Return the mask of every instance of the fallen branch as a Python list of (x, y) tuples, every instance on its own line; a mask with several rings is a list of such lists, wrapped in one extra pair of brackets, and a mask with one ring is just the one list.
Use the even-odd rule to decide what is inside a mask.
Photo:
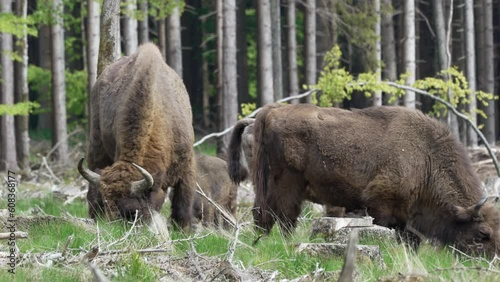
[(226, 221), (229, 222), (234, 228), (236, 225), (236, 221), (232, 214), (222, 207), (221, 208), (218, 204), (205, 194), (198, 183), (196, 183), (198, 189), (195, 191), (209, 201), (216, 209), (220, 211)]
[(20, 231), (16, 231), (14, 232), (10, 232), (0, 233), (0, 240), (6, 240), (12, 238), (12, 234), (14, 234), (14, 238), (17, 239), (24, 239), (28, 238), (28, 234), (29, 233)]

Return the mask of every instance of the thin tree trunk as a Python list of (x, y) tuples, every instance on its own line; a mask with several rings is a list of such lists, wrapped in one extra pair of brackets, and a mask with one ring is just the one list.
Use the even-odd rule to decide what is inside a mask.
[[(472, 123), (477, 126), (477, 116), (476, 112), (477, 106), (475, 91), (476, 91), (476, 63), (475, 46), (474, 11), (474, 0), (465, 0), (465, 33), (466, 65), (466, 76), (471, 93), (469, 95), (469, 113)], [(478, 143), (478, 139), (477, 134), (471, 126), (468, 126), (468, 142), (469, 146), (473, 147), (477, 147)]]
[[(216, 27), (217, 41), (216, 45), (217, 61), (217, 86), (216, 84), (217, 92), (216, 106), (217, 120), (217, 127), (219, 132), (225, 129), (224, 127), (223, 106), (224, 89), (223, 86), (223, 24), (224, 20), (223, 9), (223, 0), (216, 0), (216, 12), (217, 16), (216, 21)], [(222, 138), (217, 139), (217, 155), (225, 155), (225, 151), (224, 142)]]
[[(316, 84), (317, 73), (316, 60), (316, 5), (315, 0), (306, 0), (304, 6), (305, 4), (304, 27), (304, 43), (305, 53), (304, 57), (305, 69), (305, 85), (311, 85)], [(303, 100), (307, 103), (311, 103), (311, 96), (309, 95)]]
[[(381, 82), (381, 71), (380, 67), (381, 61), (381, 52), (382, 54), (381, 45), (381, 13), (380, 0), (375, 0), (374, 3), (375, 11), (377, 19), (374, 27), (375, 31), (376, 40), (375, 45), (375, 52), (376, 68), (377, 80)], [(382, 104), (382, 93), (380, 90), (374, 92), (373, 106), (381, 106)]]
[(203, 124), (204, 128), (208, 128), (210, 125), (210, 105), (209, 101), (210, 95), (210, 87), (208, 61), (206, 54), (207, 52), (207, 40), (208, 38), (206, 30), (206, 25), (207, 17), (202, 17), (201, 19), (202, 45), (201, 43), (202, 59), (202, 76), (203, 88), (202, 86), (203, 94), (202, 103), (203, 111), (202, 109), (203, 115)]
[(63, 10), (63, 5), (62, 0), (52, 0), (52, 9), (57, 12), (53, 14), (54, 18), (54, 22), (51, 26), (52, 58), (52, 99), (53, 121), (53, 130), (52, 145), (56, 147), (55, 154), (55, 158), (62, 163), (67, 163), (69, 158), (68, 153), (67, 131), (66, 116), (66, 102), (65, 79), (64, 39), (62, 23), (62, 17), (58, 16), (62, 14)]
[[(493, 24), (493, 9), (492, 0), (484, 0), (484, 30), (485, 62), (485, 91), (489, 93), (495, 93), (495, 80), (494, 64), (495, 60), (494, 55)], [(485, 136), (488, 141), (491, 145), (495, 144), (496, 135), (495, 120), (495, 100), (488, 100), (488, 106), (484, 109), (487, 117), (484, 128)]]
[(246, 103), (250, 102), (249, 90), (248, 73), (248, 62), (246, 30), (246, 23), (245, 0), (237, 0), (237, 41), (237, 58), (238, 80), (237, 82), (238, 86), (238, 103)]
[[(290, 96), (294, 96), (298, 95), (298, 80), (297, 57), (297, 51), (296, 28), (296, 9), (295, 0), (288, 0), (287, 3), (288, 4), (287, 11), (287, 19), (288, 31), (287, 35), (288, 49), (288, 61), (289, 69), (288, 73), (289, 77), (289, 86)], [(292, 103), (296, 104), (298, 101), (293, 99)]]
[(148, 0), (139, 0), (140, 11), (141, 15), (141, 19), (138, 23), (139, 27), (138, 33), (139, 37), (139, 43), (142, 44), (149, 41), (149, 37), (148, 14)]
[(137, 30), (138, 24), (137, 19), (133, 16), (137, 8), (137, 0), (124, 0), (126, 13), (123, 16), (123, 31), (125, 55), (130, 55), (135, 53), (138, 47), (138, 37)]
[(258, 59), (259, 77), (258, 81), (259, 87), (260, 106), (262, 106), (273, 102), (274, 97), (273, 92), (273, 77), (272, 46), (270, 4), (270, 0), (257, 0), (257, 7), (258, 29)]
[[(224, 92), (223, 106), (224, 128), (228, 128), (237, 122), (238, 110), (237, 75), (236, 60), (237, 62), (236, 35), (236, 0), (225, 0), (223, 10), (224, 19), (223, 32), (224, 36), (223, 41), (223, 94)], [(228, 134), (224, 136), (225, 149), (229, 145), (230, 135)]]
[[(3, 104), (8, 104), (12, 105), (14, 102), (14, 69), (12, 60), (10, 54), (12, 51), (12, 35), (7, 33), (2, 33), (1, 36), (0, 54), (1, 58), (1, 98), (0, 102)], [(0, 170), (18, 170), (16, 150), (15, 125), (14, 120), (14, 116), (6, 114), (0, 116), (1, 123), (0, 127), (2, 131), (1, 138), (1, 147)], [(11, 2), (10, 0), (2, 0), (0, 11), (3, 13), (12, 13)]]
[(271, 23), (272, 45), (273, 76), (273, 86), (274, 102), (283, 98), (282, 60), (281, 35), (281, 24), (280, 1), (270, 1), (271, 9)]
[(159, 48), (163, 57), (164, 57), (164, 60), (167, 61), (167, 56), (166, 29), (166, 19), (164, 18), (162, 18), (158, 20), (158, 32)]
[(182, 61), (182, 52), (181, 33), (180, 14), (179, 7), (175, 7), (172, 12), (167, 18), (167, 47), (168, 45), (167, 54), (167, 63), (176, 71), (178, 75), (182, 78), (183, 74)]
[(438, 56), (438, 66), (439, 70), (443, 70), (447, 68), (448, 64), (448, 59), (446, 53), (447, 46), (446, 45), (446, 40), (447, 26), (445, 26), (445, 20), (443, 8), (443, 0), (432, 0), (433, 9), (433, 13), (435, 25), (436, 37), (436, 44)]
[[(383, 0), (385, 6), (386, 4), (385, 10), (391, 11), (382, 13), (381, 17), (382, 21), (382, 56), (385, 69), (384, 68), (383, 75), (384, 79), (394, 82), (397, 78), (397, 68), (396, 45), (394, 31), (394, 27), (392, 1), (390, 0)], [(391, 95), (387, 95), (385, 100), (387, 103), (391, 99)], [(397, 101), (393, 104), (398, 104)]]
[[(405, 70), (408, 74), (408, 77), (406, 81), (406, 85), (412, 86), (415, 81), (416, 73), (416, 54), (415, 21), (415, 0), (408, 0), (404, 2), (404, 9), (405, 17), (404, 24), (405, 36), (406, 36), (404, 44), (404, 58)], [(404, 98), (404, 102), (405, 106), (411, 108), (415, 108), (415, 94), (413, 91), (407, 90)]]
[(87, 20), (87, 55), (88, 85), (88, 93), (90, 93), (93, 86), (96, 80), (97, 76), (97, 67), (99, 48), (99, 44), (100, 32), (99, 28), (100, 24), (99, 6), (99, 2), (95, 0), (87, 0), (87, 7), (88, 11)]
[[(26, 25), (21, 26), (23, 30), (23, 36), (18, 38), (15, 46), (17, 54), (21, 57), (21, 61), (15, 63), (15, 103), (25, 103), (29, 101), (28, 76), (28, 47)], [(15, 116), (15, 137), (17, 144), (17, 158), (19, 167), (25, 170), (29, 168), (29, 152), (30, 148), (29, 144), (28, 123), (28, 115), (23, 116)], [(18, 0), (16, 3), (16, 15), (21, 18), (26, 19), (27, 15), (27, 0)]]
[(97, 77), (99, 76), (105, 68), (121, 56), (120, 37), (120, 23), (119, 19), (120, 7), (120, 1), (114, 0), (103, 0), (101, 14), (100, 43), (99, 48)]

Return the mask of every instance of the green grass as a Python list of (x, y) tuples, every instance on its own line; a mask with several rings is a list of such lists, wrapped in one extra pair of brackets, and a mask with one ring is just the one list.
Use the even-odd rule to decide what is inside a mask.
[[(70, 257), (81, 255), (81, 250), (89, 250), (100, 243), (101, 251), (126, 250), (131, 252), (116, 257), (113, 266), (115, 275), (109, 278), (113, 281), (156, 281), (166, 274), (157, 266), (147, 261), (149, 255), (136, 253), (141, 249), (156, 247), (164, 243), (145, 226), (136, 226), (132, 231), (130, 222), (121, 221), (109, 222), (98, 219), (97, 226), (89, 228), (81, 223), (61, 220), (55, 223), (38, 223), (29, 225), (26, 230), (29, 234), (29, 238), (16, 241), (22, 253), (61, 252), (69, 236), (74, 236), (68, 249)], [(495, 281), (500, 274), (498, 265), (493, 265), (491, 270), (485, 261), (456, 256), (449, 248), (437, 248), (425, 243), (416, 254), (396, 242), (367, 239), (359, 243), (380, 245), (386, 268), (370, 261), (359, 261), (356, 266), (361, 281), (374, 281), (381, 277), (402, 274), (424, 274), (432, 281)], [(318, 267), (328, 271), (340, 271), (343, 264), (343, 257), (321, 257), (296, 252), (295, 245), (301, 242), (323, 242), (321, 238), (309, 239), (310, 220), (302, 220), (293, 234), (284, 240), (276, 225), (269, 236), (262, 237), (254, 247), (253, 243), (258, 236), (250, 223), (241, 229), (232, 261), (247, 268), (254, 267), (270, 271), (279, 271), (278, 279), (293, 279), (315, 271)], [(171, 228), (170, 237), (174, 242), (172, 252), (160, 254), (182, 258), (194, 247), (198, 254), (225, 259), (229, 258), (229, 250), (234, 241), (234, 230), (225, 231), (221, 230), (207, 229), (198, 234), (186, 234)], [(15, 278), (3, 269), (0, 273), (0, 281), (91, 281), (90, 271), (82, 262), (69, 266), (62, 263), (55, 263), (54, 267), (40, 267), (35, 264), (29, 264), (17, 268)], [(27, 212), (36, 204), (47, 214), (61, 216), (65, 210), (76, 217), (87, 217), (86, 202), (76, 201), (66, 207), (62, 205), (63, 201), (51, 195), (41, 199), (19, 199), (16, 209), (21, 212)], [(304, 214), (307, 219), (315, 215), (308, 207)], [(166, 204), (161, 212), (168, 217), (170, 206)], [(249, 219), (247, 213), (245, 220)]]
[[(67, 205), (63, 205), (64, 201), (54, 196), (55, 195), (51, 193), (43, 198), (28, 198), (24, 196), (16, 198), (16, 214), (25, 214), (33, 210), (34, 207), (40, 207), (42, 211), (49, 215), (60, 216), (66, 213), (76, 217), (86, 217), (88, 213), (87, 209), (87, 205), (85, 200), (76, 199), (71, 203)], [(0, 201), (0, 209), (6, 209), (7, 201)]]

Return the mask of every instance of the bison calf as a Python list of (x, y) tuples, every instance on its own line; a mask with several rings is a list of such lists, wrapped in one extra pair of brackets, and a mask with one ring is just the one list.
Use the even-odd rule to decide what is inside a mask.
[(320, 108), (313, 105), (286, 105), (272, 104), (264, 107), (258, 114), (254, 123), (253, 178), (256, 193), (254, 214), (255, 224), (268, 233), (277, 219), (283, 232), (288, 232), (296, 226), (297, 218), (301, 211), (301, 203), (312, 193), (325, 204), (345, 207), (350, 210), (366, 208), (376, 224), (395, 228), (401, 233), (414, 232), (444, 244), (452, 244), (464, 252), (493, 256), (500, 253), (500, 213), (491, 202), (487, 201), (479, 180), (471, 167), (465, 148), (446, 126), (416, 110), (399, 107), (375, 107), (350, 111), (334, 108)]

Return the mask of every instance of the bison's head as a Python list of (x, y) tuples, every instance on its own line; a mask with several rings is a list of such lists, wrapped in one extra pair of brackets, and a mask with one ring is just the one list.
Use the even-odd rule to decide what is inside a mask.
[(102, 209), (105, 213), (106, 218), (112, 220), (118, 218), (134, 219), (137, 210), (140, 216), (149, 218), (150, 213), (150, 209), (158, 209), (160, 208), (164, 198), (163, 190), (159, 189), (153, 189), (154, 181), (152, 175), (146, 170), (140, 166), (134, 163), (118, 162), (102, 170), (101, 175), (83, 167), (83, 157), (78, 164), (78, 169), (80, 173), (89, 183), (102, 200), (102, 206), (97, 208)]
[[(495, 254), (500, 254), (500, 213), (491, 200), (487, 198), (474, 205), (466, 208), (457, 206), (455, 206), (455, 213), (456, 229), (453, 230), (457, 236), (455, 240), (457, 248), (462, 251), (478, 255), (485, 255), (492, 258)], [(496, 203), (499, 199), (496, 197), (492, 200)]]

